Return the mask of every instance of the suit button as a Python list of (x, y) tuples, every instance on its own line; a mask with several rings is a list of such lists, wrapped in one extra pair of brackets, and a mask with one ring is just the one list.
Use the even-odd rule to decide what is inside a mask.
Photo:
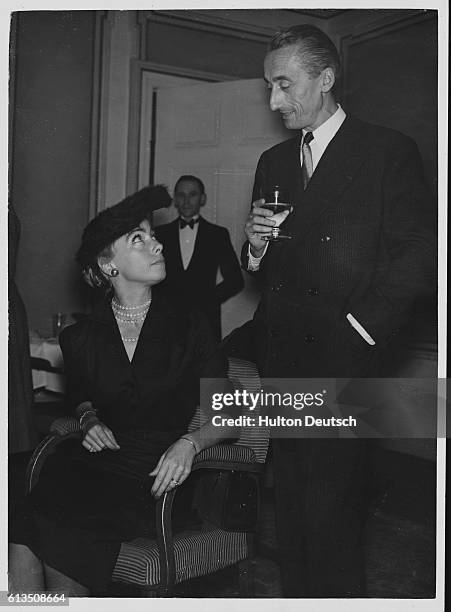
[(329, 236), (321, 236), (321, 238), (320, 239), (322, 243), (325, 243), (330, 241), (331, 239), (331, 237)]
[(310, 343), (314, 341), (316, 337), (311, 334), (308, 334), (304, 336), (304, 340), (306, 343)]
[(276, 292), (280, 291), (280, 290), (282, 286), (282, 284), (281, 283), (277, 283), (272, 286), (272, 291)]
[(306, 292), (308, 296), (317, 296), (319, 294), (319, 290), (316, 288), (308, 288)]

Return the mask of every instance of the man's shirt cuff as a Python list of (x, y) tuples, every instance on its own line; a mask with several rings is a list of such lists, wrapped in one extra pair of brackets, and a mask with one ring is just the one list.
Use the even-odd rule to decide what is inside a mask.
[(255, 257), (251, 254), (250, 245), (248, 247), (248, 268), (247, 266), (248, 271), (254, 272), (259, 270), (260, 265), (261, 261), (266, 253), (267, 248), (269, 243), (267, 243), (264, 248), (264, 250), (263, 254), (259, 257)]
[(376, 344), (374, 340), (368, 333), (361, 325), (353, 316), (350, 312), (346, 316), (347, 319), (353, 327), (362, 337), (367, 343), (373, 346)]

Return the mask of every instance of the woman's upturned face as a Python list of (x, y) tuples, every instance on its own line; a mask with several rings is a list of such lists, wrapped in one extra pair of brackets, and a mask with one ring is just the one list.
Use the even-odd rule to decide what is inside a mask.
[(162, 253), (163, 247), (156, 239), (153, 231), (148, 220), (143, 220), (140, 225), (118, 239), (112, 245), (113, 257), (111, 261), (111, 265), (118, 270), (119, 274), (116, 278), (132, 283), (141, 283), (147, 285), (154, 285), (161, 281), (165, 278), (166, 274), (164, 257)]

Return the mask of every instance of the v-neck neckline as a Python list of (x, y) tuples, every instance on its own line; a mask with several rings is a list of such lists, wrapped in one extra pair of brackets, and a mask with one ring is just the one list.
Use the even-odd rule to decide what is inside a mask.
[(97, 303), (94, 307), (91, 317), (100, 323), (109, 327), (111, 331), (111, 341), (115, 348), (114, 349), (123, 362), (132, 368), (135, 365), (143, 349), (142, 345), (145, 339), (151, 336), (155, 340), (159, 339), (159, 325), (157, 320), (161, 317), (166, 317), (172, 309), (164, 294), (157, 289), (153, 288), (152, 295), (152, 302), (142, 326), (140, 332), (132, 358), (130, 359), (125, 348), (118, 325), (111, 306), (111, 300), (107, 299)]
[(135, 346), (135, 349), (130, 359), (126, 349), (125, 343), (122, 338), (121, 332), (117, 321), (111, 306), (111, 302), (107, 305), (110, 311), (114, 322), (115, 331), (117, 339), (120, 343), (122, 352), (126, 358), (127, 361), (130, 366), (134, 365), (135, 356), (140, 346), (144, 328), (146, 327), (147, 321), (151, 318), (150, 313), (152, 309), (153, 303), (153, 299), (147, 312), (139, 333)]

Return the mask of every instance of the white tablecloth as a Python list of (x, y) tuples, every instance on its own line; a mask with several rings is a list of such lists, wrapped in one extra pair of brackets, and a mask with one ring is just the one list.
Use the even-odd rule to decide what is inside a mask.
[[(32, 357), (37, 357), (45, 359), (54, 367), (63, 368), (63, 356), (58, 341), (54, 338), (47, 338), (47, 339), (31, 336), (30, 339), (30, 353)], [(65, 393), (65, 380), (62, 374), (49, 373), (44, 371), (32, 370), (33, 389), (44, 388), (51, 392)]]

